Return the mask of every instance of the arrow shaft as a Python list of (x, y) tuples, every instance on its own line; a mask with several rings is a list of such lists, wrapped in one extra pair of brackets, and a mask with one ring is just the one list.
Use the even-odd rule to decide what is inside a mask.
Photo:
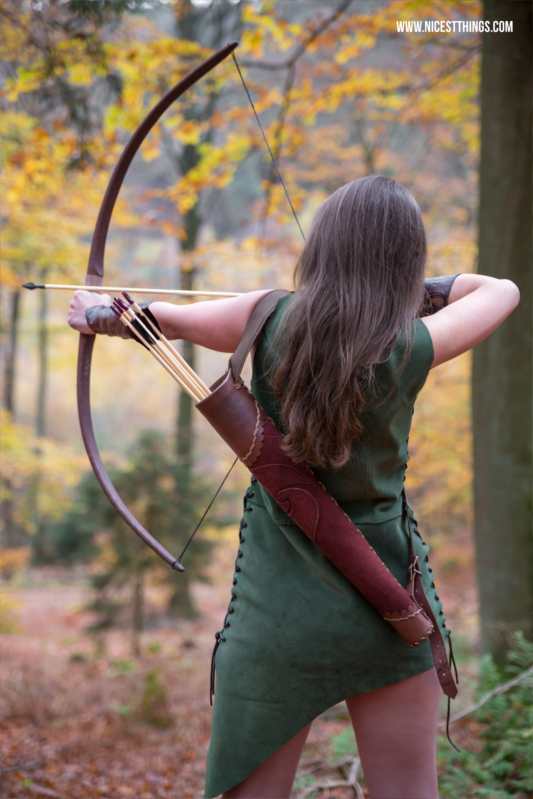
[(227, 298), (241, 296), (244, 292), (238, 293), (207, 291), (168, 289), (142, 288), (128, 287), (77, 285), (49, 284), (30, 284), (22, 286), (31, 290), (36, 289), (49, 289), (75, 291), (78, 290), (90, 291), (99, 293), (110, 292), (128, 292), (148, 294), (186, 296), (202, 296), (212, 298)]
[(148, 342), (143, 340), (142, 336), (136, 331), (130, 320), (124, 315), (120, 317), (124, 325), (131, 329), (133, 335), (142, 343), (146, 345), (153, 356), (173, 378), (180, 386), (193, 400), (196, 404), (201, 401), (202, 397), (199, 397), (192, 389), (181, 375), (176, 372), (172, 364)]

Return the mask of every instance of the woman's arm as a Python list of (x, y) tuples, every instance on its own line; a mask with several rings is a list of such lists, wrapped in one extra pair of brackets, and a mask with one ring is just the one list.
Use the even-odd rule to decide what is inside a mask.
[[(170, 303), (154, 302), (150, 304), (150, 309), (160, 325), (163, 333), (168, 339), (184, 339), (219, 352), (232, 353), (236, 349), (255, 304), (267, 291), (255, 291), (233, 298), (192, 303), (187, 305), (174, 305)], [(85, 311), (95, 305), (110, 305), (112, 301), (108, 295), (100, 295), (80, 290), (76, 292), (71, 300), (68, 321), (71, 327), (83, 333), (93, 334), (86, 321)]]
[(447, 305), (436, 314), (422, 318), (422, 322), (427, 326), (433, 343), (434, 353), (433, 368), (467, 351), (490, 335), (510, 314), (518, 304), (520, 296), (518, 288), (513, 282), (475, 274), (461, 274), (454, 280)]

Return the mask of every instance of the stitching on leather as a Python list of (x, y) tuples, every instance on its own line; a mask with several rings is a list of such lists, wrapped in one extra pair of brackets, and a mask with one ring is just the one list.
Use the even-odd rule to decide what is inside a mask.
[(422, 637), (418, 640), (412, 643), (413, 644), (408, 644), (409, 647), (413, 648), (420, 645), (423, 641), (427, 640), (433, 631), (433, 628), (428, 635)]
[(257, 436), (260, 424), (261, 411), (261, 407), (255, 399), (256, 413), (256, 422), (254, 431), (252, 439), (252, 443), (250, 448), (248, 452), (244, 458), (241, 459), (244, 464), (246, 461), (254, 451), (256, 444)]
[(394, 623), (407, 620), (413, 618), (422, 613), (422, 609), (420, 608), (412, 614), (405, 616), (399, 616), (398, 618), (394, 618), (392, 615), (386, 614), (382, 617), (386, 620)]
[(258, 430), (257, 436), (256, 447), (254, 452), (248, 465), (249, 469), (256, 462), (260, 455), (263, 447), (264, 435), (264, 414), (262, 414), (261, 419)]
[[(296, 473), (297, 477), (292, 476), (292, 482), (287, 482), (289, 478), (284, 477), (285, 483), (284, 487), (285, 487), (299, 483), (305, 483), (309, 484), (311, 482), (295, 467), (285, 463), (276, 464), (276, 465), (282, 467), (285, 475), (289, 471)], [(266, 465), (257, 467), (256, 471), (262, 471), (260, 470), (270, 469), (271, 464), (266, 464)]]

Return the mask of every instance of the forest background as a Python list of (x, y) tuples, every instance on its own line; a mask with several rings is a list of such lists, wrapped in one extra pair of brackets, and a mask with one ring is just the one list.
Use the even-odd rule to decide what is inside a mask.
[[(215, 49), (238, 39), (237, 57), (304, 232), (320, 202), (344, 182), (377, 172), (405, 184), (420, 203), (429, 239), (428, 276), (476, 271), (480, 254), (495, 247), (479, 227), (482, 34), (398, 33), (397, 20), (511, 18), (507, 3), (450, 0), (218, 2), (53, 1), (1, 3), (2, 115), (2, 398), (1, 567), (5, 671), (4, 711), (10, 794), (76, 795), (72, 780), (81, 777), (96, 795), (194, 796), (200, 791), (209, 727), (205, 690), (211, 637), (222, 621), (247, 471), (236, 466), (186, 555), (184, 576), (174, 574), (151, 554), (113, 512), (91, 473), (78, 430), (75, 391), (77, 336), (66, 324), (68, 292), (21, 292), (23, 282), (83, 284), (93, 227), (111, 171), (130, 135), (162, 94)], [(231, 58), (171, 107), (143, 145), (128, 174), (110, 229), (104, 285), (236, 291), (288, 287), (302, 240)], [(432, 372), (416, 405), (406, 488), (427, 542), (467, 683), (459, 707), (467, 708), (475, 693), (529, 667), (531, 576), (527, 571), (527, 522), (521, 509), (506, 544), (515, 554), (505, 565), (491, 530), (483, 533), (478, 506), (491, 487), (478, 481), (475, 536), (471, 393), (472, 357), (469, 353)], [(232, 455), (157, 363), (132, 343), (107, 338), (97, 341), (92, 380), (92, 405), (99, 444), (113, 479), (133, 513), (173, 552), (179, 553), (231, 463)], [(459, 761), (442, 754), (441, 773), (445, 791), (501, 790), (503, 796), (529, 796), (522, 774), (529, 759), (509, 750), (507, 720), (481, 748), (475, 741), (494, 719), (467, 718), (459, 730), (474, 761)], [(345, 735), (346, 720), (341, 709), (318, 722), (296, 790), (309, 796), (338, 779), (337, 796), (353, 795), (357, 754)], [(500, 447), (520, 508), (530, 460), (527, 434)], [(227, 357), (179, 343), (178, 347), (208, 385), (224, 371)], [(494, 571), (504, 572), (500, 588), (512, 607), (499, 616), (489, 611), (480, 630), (478, 588), (494, 595)], [(490, 263), (481, 272), (514, 279), (527, 293), (529, 252), (520, 231), (514, 233), (520, 255), (513, 275)], [(503, 347), (509, 372), (491, 368), (516, 395), (516, 362)], [(487, 377), (479, 358), (473, 396), (488, 406)], [(516, 28), (532, 26), (527, 2), (513, 2)], [(152, 737), (136, 765), (130, 751), (148, 727)], [(182, 778), (179, 790), (160, 760), (166, 750)], [(522, 371), (518, 427), (530, 397)], [(517, 687), (507, 713), (510, 727), (523, 696)], [(511, 100), (520, 93), (512, 79), (503, 94)], [(527, 142), (528, 133), (514, 147), (515, 161)], [(501, 150), (501, 131), (489, 130)], [(528, 339), (518, 353), (527, 363)], [(478, 445), (476, 464), (487, 459)], [(109, 749), (117, 766), (109, 773)]]

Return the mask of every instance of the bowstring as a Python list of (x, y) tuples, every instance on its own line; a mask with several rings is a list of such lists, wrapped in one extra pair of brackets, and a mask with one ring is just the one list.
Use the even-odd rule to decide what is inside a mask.
[(232, 56), (239, 75), (243, 86), (262, 134), (263, 138), (279, 178), (285, 192), (286, 196), (294, 217), (302, 236), (302, 237), (305, 242), (305, 237), (287, 189), (268, 141), (252, 99), (238, 63), (234, 52), (232, 52)]
[(181, 562), (181, 560), (193, 538), (206, 516), (226, 481), (237, 462), (239, 457), (236, 457), (217, 490), (203, 514), (192, 534), (190, 536), (183, 550), (177, 559), (177, 562)]
[[(305, 242), (305, 236), (302, 228), (291, 200), (286, 186), (263, 128), (249, 91), (236, 58), (235, 53), (232, 51), (232, 56), (244, 89), (252, 109), (278, 176), (282, 185), (292, 212), (303, 239)], [(180, 562), (191, 542), (217, 497), (238, 460), (238, 456), (232, 464), (192, 533), (177, 561)]]

